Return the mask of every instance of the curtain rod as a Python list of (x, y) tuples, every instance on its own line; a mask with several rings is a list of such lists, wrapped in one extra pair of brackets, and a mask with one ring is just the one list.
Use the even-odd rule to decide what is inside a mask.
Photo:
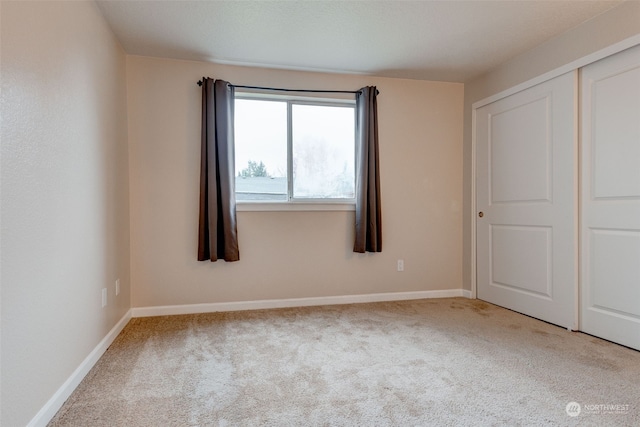
[[(247, 89), (261, 90), (280, 91), (288, 92), (311, 93), (337, 93), (356, 94), (361, 92), (361, 90), (355, 91), (333, 90), (324, 90), (302, 89), (292, 89), (278, 88), (266, 87), (254, 86), (234, 85), (232, 84), (230, 85), (236, 88)], [(203, 83), (201, 79), (197, 83), (198, 86), (202, 86)], [(376, 90), (376, 94), (380, 94), (378, 90)]]

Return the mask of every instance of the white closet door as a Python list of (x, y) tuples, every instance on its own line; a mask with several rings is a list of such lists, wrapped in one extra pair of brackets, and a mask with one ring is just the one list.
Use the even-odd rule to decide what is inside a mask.
[(476, 161), (477, 245), (477, 297), (483, 300), (571, 329), (577, 328), (577, 135), (577, 72), (571, 72), (489, 104), (476, 110)]
[(640, 45), (584, 67), (581, 76), (581, 125), (582, 175), (581, 212), (582, 216), (581, 237), (581, 330), (588, 333), (640, 350)]

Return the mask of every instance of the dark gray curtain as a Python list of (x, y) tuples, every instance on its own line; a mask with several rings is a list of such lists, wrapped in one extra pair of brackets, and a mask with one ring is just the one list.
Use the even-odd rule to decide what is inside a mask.
[(355, 225), (355, 237), (354, 252), (362, 253), (366, 252), (381, 252), (382, 248), (381, 229), (381, 211), (378, 144), (377, 98), (378, 90), (373, 86), (362, 88), (356, 95), (356, 202)]
[(239, 261), (237, 234), (235, 190), (234, 129), (234, 87), (226, 81), (202, 78), (202, 120), (199, 225), (198, 261), (209, 260), (216, 261), (220, 258), (226, 261)]

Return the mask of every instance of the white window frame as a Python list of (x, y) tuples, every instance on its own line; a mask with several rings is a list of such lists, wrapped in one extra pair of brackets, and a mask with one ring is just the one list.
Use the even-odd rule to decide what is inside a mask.
[[(309, 105), (343, 107), (348, 106), (353, 107), (354, 113), (354, 142), (355, 140), (355, 98), (333, 98), (291, 95), (287, 94), (244, 91), (236, 91), (234, 99), (258, 100), (286, 102), (287, 104), (287, 200), (276, 201), (250, 200), (236, 201), (236, 211), (355, 211), (355, 198), (313, 199), (309, 198), (299, 199), (293, 198), (293, 167), (292, 110), (292, 105)], [(353, 148), (355, 154), (355, 143)]]

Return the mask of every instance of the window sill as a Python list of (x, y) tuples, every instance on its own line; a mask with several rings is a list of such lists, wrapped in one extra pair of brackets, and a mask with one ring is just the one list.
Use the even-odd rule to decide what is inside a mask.
[(250, 211), (248, 212), (265, 211), (355, 211), (355, 203), (345, 202), (325, 202), (321, 203), (289, 202), (236, 202), (236, 210), (239, 212)]

